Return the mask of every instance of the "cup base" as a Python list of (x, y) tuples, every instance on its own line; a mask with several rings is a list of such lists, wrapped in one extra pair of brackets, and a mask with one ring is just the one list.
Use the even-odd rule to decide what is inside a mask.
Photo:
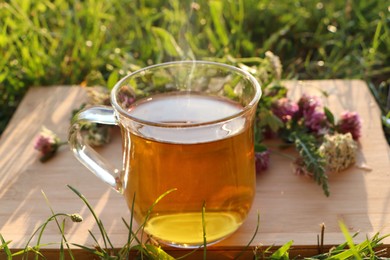
[(191, 213), (183, 213), (162, 215), (152, 216), (148, 221), (145, 227), (145, 231), (162, 243), (171, 246), (181, 248), (197, 248), (203, 246), (206, 239), (206, 244), (208, 245), (216, 243), (222, 240), (237, 230), (242, 223), (242, 216), (241, 216), (235, 212), (209, 212), (204, 214), (197, 212)]

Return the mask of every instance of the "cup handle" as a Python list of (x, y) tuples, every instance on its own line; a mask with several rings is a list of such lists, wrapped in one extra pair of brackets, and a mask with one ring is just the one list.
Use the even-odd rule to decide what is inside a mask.
[(120, 177), (120, 171), (109, 163), (90, 146), (85, 142), (81, 134), (81, 127), (83, 123), (97, 123), (109, 125), (118, 125), (113, 108), (106, 106), (95, 106), (84, 109), (74, 116), (71, 123), (68, 140), (70, 147), (76, 157), (79, 161), (99, 178), (103, 181), (108, 184), (114, 189), (122, 194), (122, 185)]

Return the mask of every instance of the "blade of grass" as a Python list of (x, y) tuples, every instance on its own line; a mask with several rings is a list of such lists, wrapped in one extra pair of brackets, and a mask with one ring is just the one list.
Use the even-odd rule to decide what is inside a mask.
[(360, 260), (361, 258), (357, 249), (354, 244), (353, 239), (348, 230), (346, 226), (343, 222), (340, 221), (339, 224), (341, 230), (345, 238), (350, 249), (350, 250), (354, 256), (355, 259)]
[[(59, 256), (59, 260), (60, 259), (62, 260), (65, 259), (64, 252), (64, 247), (63, 245), (64, 241), (62, 237), (60, 244)], [(63, 221), (62, 230), (61, 232), (64, 232), (64, 227), (65, 221)]]
[[(95, 220), (98, 225), (98, 227), (102, 236), (103, 241), (104, 243), (104, 247), (107, 248), (107, 244), (109, 241), (106, 236), (107, 233), (105, 232), (103, 224), (97, 216), (95, 212), (90, 204), (86, 198), (77, 190), (71, 186), (67, 184), (68, 188), (69, 188), (82, 200), (88, 208)], [(110, 245), (112, 249), (114, 248), (112, 244), (110, 243)]]
[(171, 56), (176, 57), (181, 57), (185, 56), (183, 51), (177, 43), (174, 37), (166, 30), (162, 28), (154, 27), (152, 27), (152, 32), (156, 34), (157, 37), (161, 40), (163, 49)]
[(90, 253), (91, 253), (96, 256), (102, 258), (106, 255), (101, 252), (95, 249), (92, 249), (83, 245), (78, 244), (74, 243), (71, 244), (75, 246), (76, 246)]
[(123, 257), (127, 257), (129, 253), (131, 246), (130, 246), (133, 240), (132, 232), (133, 220), (134, 207), (135, 205), (136, 194), (134, 193), (131, 210), (130, 220), (130, 224), (127, 224), (127, 223), (123, 217), (122, 220), (128, 229), (128, 234), (127, 243), (122, 249), (120, 253), (121, 256)]
[(12, 259), (12, 254), (8, 246), (8, 245), (10, 242), (11, 241), (6, 242), (2, 235), (0, 233), (0, 241), (2, 242), (2, 246), (1, 244), (0, 249), (3, 249), (7, 256), (7, 259), (10, 259), (8, 260)]
[[(42, 238), (43, 231), (49, 222), (52, 221), (55, 216), (50, 216), (47, 220), (36, 229), (29, 238), (28, 241), (27, 241), (24, 249), (23, 252), (26, 253), (33, 247), (29, 246), (30, 243), (36, 234), (40, 231), (38, 239), (39, 242), (40, 238), (41, 236)], [(65, 214), (61, 213), (57, 213), (58, 216), (62, 216)], [(36, 246), (39, 248), (41, 246), (38, 242)]]
[(289, 254), (288, 252), (290, 248), (293, 243), (292, 239), (291, 241), (288, 242), (281, 247), (270, 256), (270, 259), (281, 260), (281, 259), (286, 260), (290, 259), (289, 258)]
[[(55, 214), (53, 209), (46, 195), (42, 189), (41, 192), (43, 195), (49, 208), (53, 215), (53, 219), (54, 219), (59, 230), (60, 230), (62, 239), (65, 243), (67, 247), (67, 250), (71, 259), (73, 260), (74, 258), (74, 257), (68, 243), (62, 228), (61, 227), (57, 219), (58, 214)], [(40, 233), (38, 241), (40, 241), (42, 235), (44, 230), (44, 228), (43, 228)], [(62, 214), (60, 215), (68, 217), (68, 214)], [(62, 241), (61, 244), (62, 246)]]
[(158, 203), (160, 201), (166, 196), (172, 192), (177, 190), (177, 188), (174, 188), (167, 191), (163, 194), (158, 197), (154, 202), (151, 207), (149, 207), (148, 211), (142, 224), (139, 228), (136, 233), (138, 234), (139, 231), (141, 231), (141, 238), (143, 237), (144, 229), (145, 226), (147, 221), (148, 221), (150, 216), (153, 209)]
[(211, 18), (213, 22), (215, 29), (216, 34), (217, 34), (220, 41), (224, 47), (228, 45), (229, 41), (229, 39), (225, 23), (224, 22), (223, 15), (224, 1), (211, 0), (209, 3)]
[(96, 247), (100, 248), (100, 250), (101, 248), (103, 252), (106, 253), (104, 249), (102, 249), (97, 239), (91, 230), (88, 230), (88, 232), (92, 238), (95, 242), (96, 243)]
[(260, 225), (260, 213), (258, 210), (257, 215), (257, 223), (256, 228), (252, 237), (244, 248), (234, 259), (239, 259), (249, 247), (250, 245), (254, 240), (258, 232)]
[(203, 242), (203, 259), (206, 260), (207, 258), (207, 243), (206, 226), (205, 216), (206, 212), (206, 204), (204, 200), (202, 207), (202, 224)]

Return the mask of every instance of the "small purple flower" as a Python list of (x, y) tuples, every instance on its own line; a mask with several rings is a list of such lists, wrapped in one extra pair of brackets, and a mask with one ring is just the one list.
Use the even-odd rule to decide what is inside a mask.
[(314, 96), (309, 96), (304, 93), (298, 102), (299, 110), (297, 114), (299, 117), (303, 117), (305, 126), (311, 131), (317, 134), (325, 134), (329, 128), (329, 123), (324, 112), (318, 110), (322, 109), (322, 105), (320, 99)]
[(286, 122), (292, 119), (298, 111), (299, 109), (298, 105), (294, 102), (287, 98), (281, 98), (274, 103), (272, 107), (272, 112), (279, 118), (284, 122)]
[(324, 134), (328, 128), (328, 122), (326, 116), (323, 112), (315, 111), (313, 113), (304, 115), (305, 125), (309, 130), (318, 134)]
[(35, 139), (34, 149), (40, 152), (41, 154), (41, 159), (40, 157), (41, 162), (44, 162), (48, 160), (55, 155), (55, 154), (60, 146), (66, 143), (67, 142), (61, 142), (59, 138), (51, 131), (43, 126), (39, 136)]
[(255, 159), (256, 173), (260, 173), (268, 169), (270, 158), (270, 154), (268, 150), (264, 150), (266, 151), (259, 152), (255, 152)]
[(304, 116), (308, 116), (312, 114), (316, 111), (318, 107), (321, 107), (321, 102), (318, 98), (318, 97), (313, 96), (309, 96), (305, 94), (303, 94), (299, 100), (298, 103), (299, 111), (298, 113), (300, 117)]
[(48, 136), (41, 135), (37, 137), (37, 138), (34, 145), (34, 149), (40, 152), (44, 155), (44, 154), (48, 154), (54, 151), (55, 149), (55, 142), (52, 138)]
[(133, 95), (127, 91), (122, 91), (118, 93), (118, 100), (123, 108), (129, 108), (135, 101), (135, 99)]
[(355, 112), (351, 112), (347, 111), (343, 113), (342, 113), (341, 117), (338, 123), (337, 124), (337, 128), (338, 132), (345, 134), (346, 133), (351, 133), (352, 136), (354, 140), (358, 140), (361, 136), (361, 121), (360, 116)]

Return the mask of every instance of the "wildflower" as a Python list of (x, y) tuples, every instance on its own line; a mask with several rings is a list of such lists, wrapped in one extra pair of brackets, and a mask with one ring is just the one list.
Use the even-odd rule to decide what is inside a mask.
[(279, 118), (284, 122), (286, 122), (292, 119), (298, 111), (299, 109), (298, 105), (294, 102), (287, 98), (281, 98), (274, 103), (272, 108), (272, 112)]
[(255, 155), (255, 159), (256, 173), (260, 173), (263, 171), (267, 170), (269, 165), (270, 158), (270, 154), (268, 150), (267, 150), (260, 152), (256, 152)]
[(309, 96), (305, 94), (303, 94), (299, 100), (298, 102), (299, 112), (299, 116), (302, 117), (302, 116), (307, 117), (311, 116), (321, 105), (321, 103), (319, 99), (317, 97), (313, 96)]
[(313, 113), (305, 115), (304, 117), (305, 121), (305, 126), (311, 131), (318, 134), (323, 134), (327, 132), (328, 126), (328, 122), (326, 116), (323, 112), (315, 111)]
[(128, 89), (123, 88), (118, 94), (117, 99), (118, 99), (118, 103), (120, 103), (123, 108), (128, 108), (135, 102), (135, 98), (133, 93)]
[(326, 162), (326, 169), (330, 172), (339, 172), (347, 168), (356, 162), (356, 156), (357, 146), (350, 133), (345, 134), (325, 135), (324, 137), (324, 141), (319, 148), (319, 152), (321, 156), (323, 156)]
[(339, 132), (344, 134), (347, 133), (351, 133), (352, 136), (354, 140), (358, 140), (360, 138), (361, 134), (361, 120), (359, 116), (356, 112), (344, 112), (341, 116), (341, 117), (336, 127), (338, 131)]
[(43, 154), (48, 154), (53, 152), (55, 148), (54, 143), (55, 145), (55, 143), (51, 137), (40, 135), (36, 140), (34, 147), (37, 151), (39, 151)]
[(54, 156), (60, 146), (66, 143), (67, 142), (61, 142), (61, 141), (54, 132), (53, 132), (45, 127), (42, 127), (42, 129), (39, 136), (37, 137), (33, 148), (41, 153), (40, 162), (45, 162)]
[(326, 133), (329, 127), (329, 123), (324, 112), (319, 110), (322, 106), (321, 102), (318, 98), (314, 96), (309, 96), (305, 94), (299, 99), (298, 104), (299, 110), (297, 113), (297, 117), (303, 117), (305, 126), (311, 131), (317, 134), (321, 134), (322, 135)]

